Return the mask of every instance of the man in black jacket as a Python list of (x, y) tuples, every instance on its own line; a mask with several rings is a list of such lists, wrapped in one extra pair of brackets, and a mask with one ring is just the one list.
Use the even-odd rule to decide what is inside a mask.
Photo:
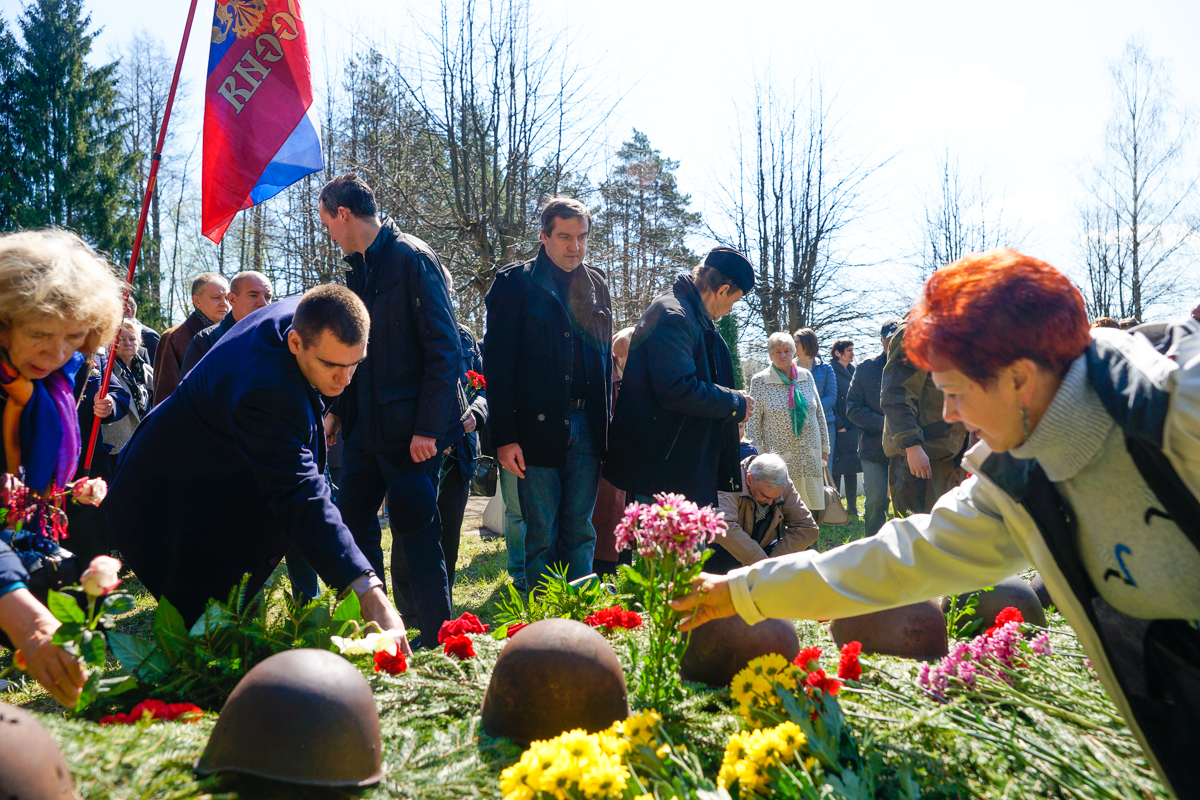
[(634, 333), (613, 420), (610, 450), (603, 475), (616, 486), (644, 498), (660, 492), (678, 493), (699, 504), (717, 506), (719, 491), (741, 491), (738, 425), (753, 412), (753, 398), (735, 389), (731, 353), (714, 325), (754, 284), (753, 267), (743, 255), (730, 248), (715, 247), (693, 274), (679, 276), (670, 292), (657, 298), (640, 318)]
[(591, 520), (607, 438), (611, 391), (611, 303), (607, 284), (601, 270), (583, 263), (591, 219), (584, 204), (567, 198), (554, 198), (541, 211), (541, 245), (537, 258), (501, 269), (486, 297), (488, 316), (484, 344), (492, 442), (502, 467), (520, 477), (518, 489), (525, 525), (525, 579), (531, 591), (555, 563), (565, 565), (570, 580), (591, 573), (596, 535)]
[(227, 296), (230, 306), (230, 310), (221, 322), (206, 328), (196, 335), (187, 346), (179, 372), (180, 381), (189, 372), (236, 323), (254, 311), (267, 305), (272, 301), (273, 293), (270, 283), (266, 276), (256, 271), (245, 271), (237, 274), (230, 280), (230, 290)]
[(881, 330), (882, 351), (880, 355), (859, 365), (851, 381), (846, 401), (846, 415), (861, 431), (858, 451), (864, 477), (865, 505), (864, 522), (867, 536), (874, 535), (884, 525), (888, 503), (888, 458), (883, 449), (882, 440), (884, 417), (880, 402), (880, 391), (883, 370), (887, 360), (888, 345), (898, 326), (900, 320), (890, 319), (883, 323)]
[[(411, 583), (410, 603), (416, 610), (424, 645), (433, 642), (450, 613), (449, 590), (436, 501), (436, 488), (442, 450), (462, 438), (469, 413), (459, 379), (461, 362), (458, 331), (443, 268), (427, 243), (401, 232), (391, 219), (380, 220), (374, 195), (368, 185), (353, 173), (337, 177), (323, 188), (318, 202), (321, 221), (345, 254), (347, 286), (365, 302), (371, 319), (370, 351), (353, 380), (324, 421), (330, 445), (344, 428), (343, 474), (337, 504), (357, 543), (378, 573), (383, 571), (382, 533), (376, 513), (386, 495), (393, 538), (393, 555), (402, 547)], [(401, 591), (393, 579), (394, 594)]]

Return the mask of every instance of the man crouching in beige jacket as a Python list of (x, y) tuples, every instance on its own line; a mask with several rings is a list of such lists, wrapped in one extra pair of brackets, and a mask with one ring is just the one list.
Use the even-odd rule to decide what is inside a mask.
[(705, 565), (705, 571), (714, 574), (725, 574), (738, 567), (752, 564), (768, 558), (803, 551), (814, 543), (818, 535), (818, 526), (789, 477), (786, 462), (774, 453), (747, 457), (741, 462), (742, 488), (741, 492), (718, 492), (719, 510), (723, 512), (728, 528), (725, 534), (717, 537), (714, 554)]

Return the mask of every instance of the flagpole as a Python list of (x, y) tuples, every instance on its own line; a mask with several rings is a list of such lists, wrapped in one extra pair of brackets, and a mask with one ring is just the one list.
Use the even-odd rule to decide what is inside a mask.
[[(189, 36), (197, 6), (198, 0), (191, 0), (190, 7), (167, 100), (155, 150), (153, 155), (140, 215), (126, 276), (126, 285), (122, 295), (122, 314), (126, 308), (135, 272), (161, 157), (170, 116), (179, 81)], [(119, 327), (109, 351), (102, 381), (96, 396), (97, 400), (107, 396), (108, 385), (114, 366), (116, 343)], [(83, 466), (84, 473), (89, 472), (101, 422), (100, 417), (95, 417), (93, 424)]]

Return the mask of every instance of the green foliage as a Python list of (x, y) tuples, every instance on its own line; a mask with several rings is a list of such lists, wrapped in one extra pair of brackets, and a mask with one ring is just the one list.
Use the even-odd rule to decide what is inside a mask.
[(110, 636), (113, 651), (123, 667), (143, 688), (142, 694), (167, 701), (192, 702), (204, 708), (219, 708), (239, 680), (256, 664), (278, 652), (298, 648), (331, 649), (330, 637), (353, 623), (359, 612), (357, 598), (342, 603), (336, 610), (330, 608), (335, 599), (332, 589), (308, 604), (298, 602), (276, 584), (267, 584), (260, 598), (246, 598), (246, 577), (230, 594), (226, 602), (212, 600), (189, 631), (180, 613), (163, 597), (155, 611), (151, 642), (114, 631)]
[(96, 31), (89, 33), (90, 17), (84, 13), (83, 0), (30, 0), (18, 21), (24, 45), (12, 59), (15, 43), (0, 31), (0, 71), (11, 70), (2, 92), (10, 100), (0, 111), (9, 115), (0, 120), (0, 129), (8, 135), (0, 147), (15, 158), (4, 163), (15, 167), (0, 177), (0, 215), (0, 227), (66, 227), (76, 232), (98, 248), (119, 258), (128, 254), (132, 242), (133, 222), (129, 209), (123, 205), (123, 186), (134, 163), (133, 155), (126, 153), (121, 138), (121, 123), (116, 102), (116, 62), (93, 68), (88, 61)]
[(741, 362), (738, 344), (738, 320), (735, 313), (730, 312), (717, 321), (717, 330), (725, 341), (730, 351), (733, 366), (734, 388), (738, 390), (745, 390), (745, 377)]
[[(950, 607), (946, 614), (948, 633), (952, 638), (965, 639), (972, 639), (981, 632), (983, 620), (976, 615), (979, 602), (978, 592), (969, 595), (960, 608), (958, 595), (949, 597)], [(988, 587), (985, 591), (992, 587)]]
[(550, 575), (544, 578), (535, 591), (531, 593), (527, 602), (520, 592), (511, 584), (507, 585), (508, 597), (498, 601), (496, 615), (497, 629), (493, 635), (499, 639), (506, 638), (508, 625), (516, 623), (527, 623), (550, 618), (561, 618), (583, 621), (590, 615), (601, 609), (615, 605), (621, 597), (613, 595), (603, 583), (595, 579), (572, 584), (567, 578), (565, 567), (552, 564), (549, 568)]

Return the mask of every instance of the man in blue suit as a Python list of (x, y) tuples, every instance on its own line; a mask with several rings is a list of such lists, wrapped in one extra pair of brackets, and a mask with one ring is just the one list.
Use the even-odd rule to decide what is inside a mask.
[(249, 593), (257, 592), (293, 543), (326, 583), (340, 590), (351, 586), (359, 596), (364, 620), (377, 622), (383, 629), (403, 631), (403, 624), (335, 506), (323, 474), (326, 451), (322, 422), (327, 400), (342, 393), (366, 355), (369, 319), (365, 305), (345, 286), (323, 285), (263, 309), (237, 323), (182, 381), (174, 393), (145, 419), (124, 451), (106, 503), (112, 534), (128, 564), (151, 593), (166, 596), (190, 624), (200, 616), (209, 597), (223, 598), (249, 572)]

